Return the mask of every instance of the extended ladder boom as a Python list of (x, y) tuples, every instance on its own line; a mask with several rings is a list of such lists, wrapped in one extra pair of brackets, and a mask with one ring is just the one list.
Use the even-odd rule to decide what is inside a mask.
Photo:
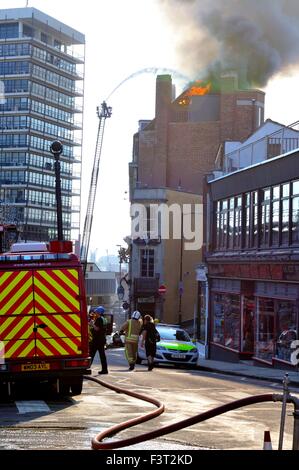
[(83, 266), (84, 274), (85, 275), (87, 265), (89, 245), (92, 225), (95, 200), (96, 194), (100, 160), (102, 147), (105, 124), (106, 118), (110, 118), (112, 114), (112, 108), (107, 106), (105, 100), (101, 105), (101, 110), (98, 106), (97, 112), (99, 119), (99, 123), (96, 146), (94, 161), (89, 192), (86, 215), (85, 220), (83, 233), (82, 237), (80, 258)]

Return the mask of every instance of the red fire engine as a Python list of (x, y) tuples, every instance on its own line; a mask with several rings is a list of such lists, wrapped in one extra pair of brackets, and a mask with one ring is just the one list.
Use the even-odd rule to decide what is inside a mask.
[(65, 393), (81, 394), (83, 375), (89, 373), (90, 359), (88, 349), (88, 324), (86, 300), (82, 266), (76, 255), (72, 253), (72, 242), (56, 242), (46, 243), (17, 243), (11, 246), (11, 251), (0, 255), (0, 348), (0, 381), (7, 384), (9, 393), (13, 382), (27, 379), (48, 380), (57, 384), (58, 391)]
[[(10, 251), (0, 254), (0, 383), (6, 383), (10, 395), (12, 383), (26, 379), (51, 381), (57, 384), (58, 392), (66, 394), (71, 390), (72, 394), (81, 394), (84, 374), (90, 373), (90, 360), (88, 346), (88, 324), (86, 298), (82, 265), (77, 256), (72, 253), (72, 242), (63, 240), (60, 164), (59, 157), (64, 149), (60, 141), (54, 141), (50, 149), (55, 159), (56, 195), (58, 240), (46, 243), (17, 243), (12, 245)], [(2, 231), (0, 239), (4, 238)]]

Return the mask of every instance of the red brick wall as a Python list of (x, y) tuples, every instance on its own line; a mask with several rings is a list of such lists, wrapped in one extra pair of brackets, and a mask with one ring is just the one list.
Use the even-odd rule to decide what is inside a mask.
[(155, 130), (141, 132), (139, 146), (139, 166), (138, 179), (141, 184), (150, 187), (166, 187), (176, 189), (180, 186), (183, 191), (202, 194), (202, 179), (204, 175), (214, 169), (214, 164), (219, 145), (225, 140), (243, 140), (251, 134), (256, 124), (255, 114), (256, 110), (251, 100), (264, 103), (264, 93), (256, 90), (249, 91), (223, 92), (221, 96), (220, 115), (220, 121), (208, 122), (168, 122), (172, 90), (172, 83), (168, 76), (157, 77)]

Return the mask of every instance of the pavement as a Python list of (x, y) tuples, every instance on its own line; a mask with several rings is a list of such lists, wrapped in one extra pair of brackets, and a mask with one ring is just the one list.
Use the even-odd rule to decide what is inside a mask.
[(268, 381), (282, 383), (283, 379), (287, 373), (290, 381), (290, 386), (299, 387), (299, 371), (291, 371), (279, 369), (261, 367), (253, 365), (252, 361), (241, 361), (236, 363), (219, 361), (204, 358), (200, 356), (198, 363), (198, 368), (202, 370), (216, 372), (223, 374), (228, 374), (228, 375), (245, 377), (255, 379), (259, 379), (264, 381)]

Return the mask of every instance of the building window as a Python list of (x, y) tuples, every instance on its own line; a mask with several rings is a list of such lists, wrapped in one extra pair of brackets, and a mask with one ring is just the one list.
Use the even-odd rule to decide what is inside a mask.
[(262, 247), (268, 247), (270, 243), (270, 207), (271, 195), (271, 191), (268, 187), (267, 189), (262, 190), (261, 214), (261, 243), (260, 243)]
[(220, 248), (225, 249), (226, 249), (227, 245), (228, 226), (228, 201), (224, 200), (221, 204), (220, 226)]
[(236, 197), (235, 213), (234, 234), (234, 249), (241, 249), (242, 243), (242, 199), (241, 195)]
[(61, 51), (63, 50), (63, 44), (59, 41), (55, 39), (54, 40), (54, 48), (55, 48)]
[(220, 201), (217, 201), (216, 218), (216, 248), (219, 248), (220, 246), (220, 235), (221, 233), (220, 228), (221, 210), (220, 211), (221, 206)]
[(244, 246), (245, 248), (249, 248), (251, 247), (251, 243), (250, 234), (251, 234), (250, 230), (252, 225), (251, 220), (251, 197), (250, 193), (246, 193), (248, 194), (245, 194), (245, 231)]
[(46, 44), (49, 44), (49, 39), (48, 35), (44, 34), (46, 33), (41, 32), (41, 41)]
[(290, 188), (290, 184), (288, 183), (283, 185), (282, 186), (282, 195), (281, 206), (282, 204), (281, 213), (281, 244), (284, 245), (289, 245), (290, 241)]
[(259, 202), (258, 191), (254, 191), (252, 194), (252, 218), (253, 222), (252, 239), (252, 246), (256, 248), (258, 247), (259, 231)]
[(292, 244), (294, 245), (298, 245), (299, 243), (299, 179), (298, 181), (294, 181), (292, 184), (292, 226), (291, 230)]
[(34, 36), (34, 29), (31, 27), (25, 24), (23, 24), (23, 35), (24, 37), (28, 37), (33, 38)]
[(272, 245), (276, 246), (279, 245), (279, 241), (280, 221), (280, 188), (281, 187), (277, 186), (273, 188), (272, 205)]
[(228, 229), (228, 248), (233, 249), (234, 243), (234, 215), (235, 217), (234, 210), (235, 198), (230, 198), (229, 202)]
[(141, 277), (154, 277), (154, 250), (152, 249), (142, 249), (141, 251), (140, 249), (141, 261)]
[(19, 34), (19, 27), (18, 23), (8, 23), (4, 24), (0, 24), (0, 39), (17, 38), (18, 38)]

